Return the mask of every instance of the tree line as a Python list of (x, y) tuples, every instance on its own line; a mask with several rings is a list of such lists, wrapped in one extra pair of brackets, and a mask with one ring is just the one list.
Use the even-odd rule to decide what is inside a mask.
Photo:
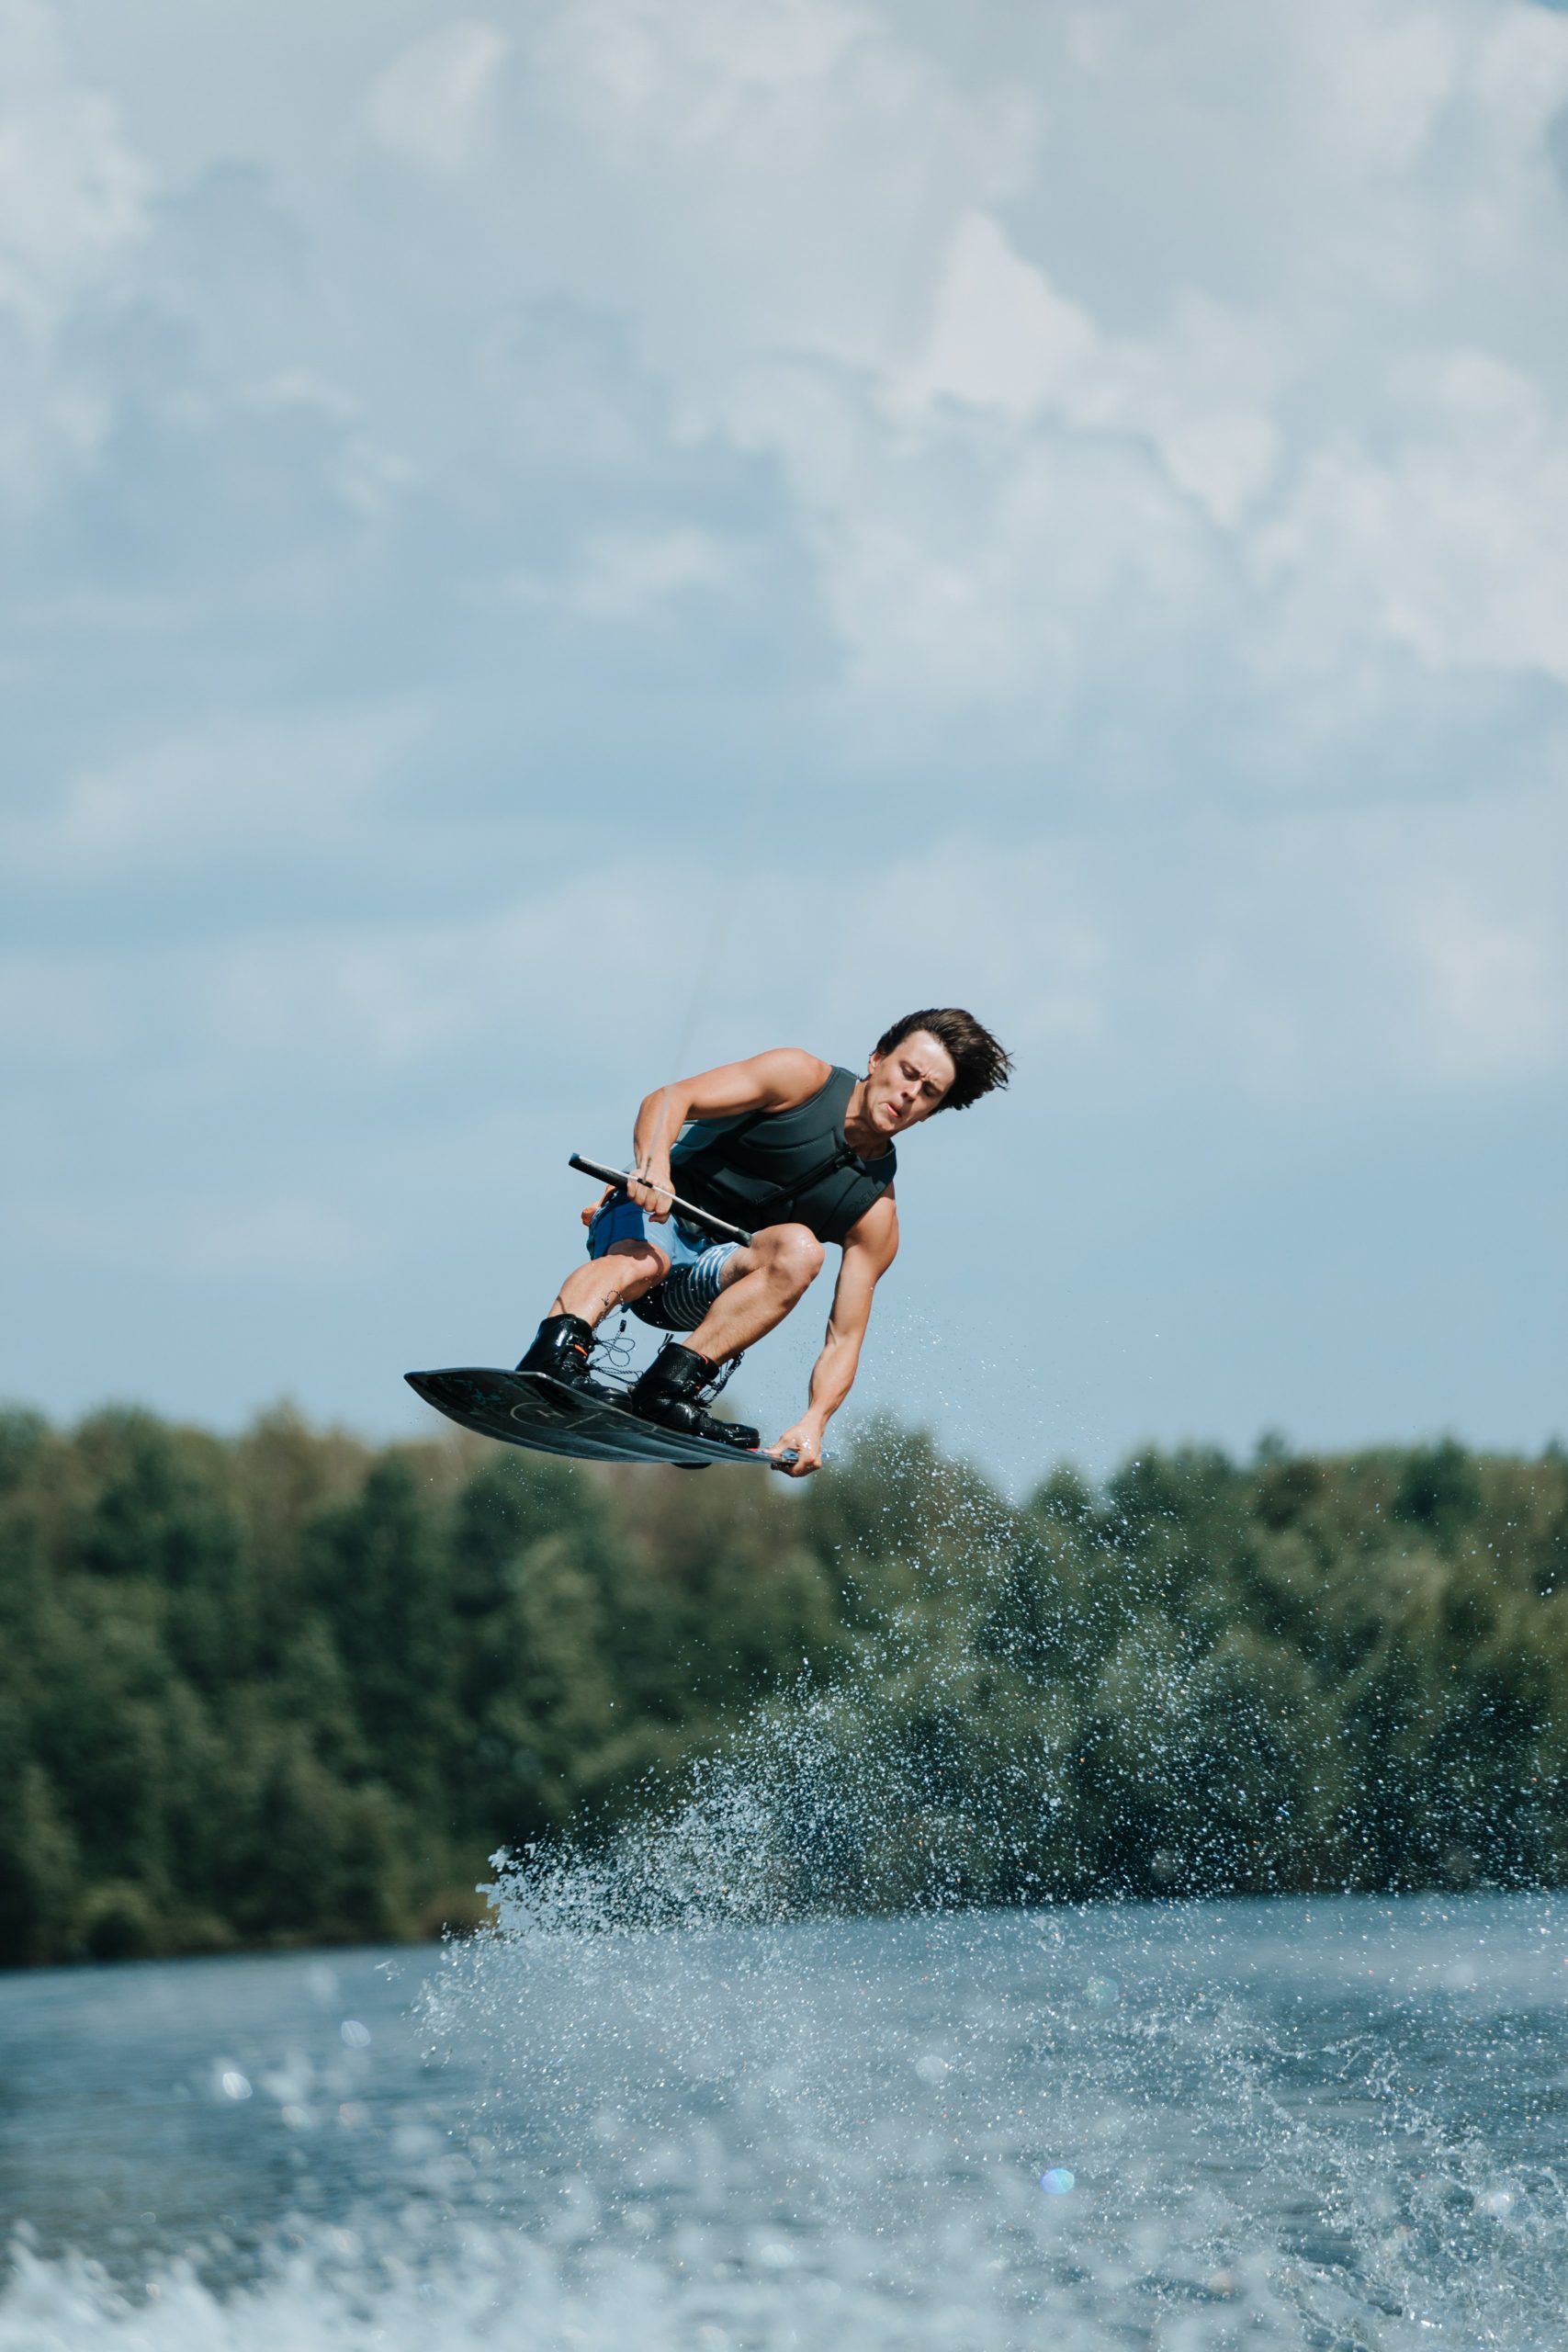
[(478, 1919), (489, 1855), (568, 1837), (592, 1845), (675, 1796), (696, 1765), (807, 1711), (840, 1767), (829, 1810), (799, 1794), (787, 1899), (799, 1906), (1568, 1882), (1568, 1455), (1483, 1456), (1453, 1442), (1325, 1458), (1265, 1442), (1245, 1464), (1212, 1449), (1147, 1450), (1098, 1487), (1060, 1468), (1019, 1503), (915, 1432), (872, 1428), (840, 1465), (802, 1489), (751, 1476), (588, 1468), (450, 1438), (375, 1448), (276, 1410), (234, 1439), (116, 1408), (64, 1431), (21, 1409), (0, 1415), (0, 1964), (416, 1936)]

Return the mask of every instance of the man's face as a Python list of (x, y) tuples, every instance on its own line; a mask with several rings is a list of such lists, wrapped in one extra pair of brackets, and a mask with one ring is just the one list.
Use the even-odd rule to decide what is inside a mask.
[(866, 1083), (865, 1115), (879, 1134), (891, 1137), (919, 1123), (940, 1108), (956, 1077), (955, 1064), (947, 1050), (927, 1032), (918, 1030), (907, 1036), (882, 1057), (872, 1057)]

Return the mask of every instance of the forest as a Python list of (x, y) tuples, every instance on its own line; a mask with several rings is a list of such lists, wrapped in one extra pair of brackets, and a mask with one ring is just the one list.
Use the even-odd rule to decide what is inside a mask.
[(234, 1438), (112, 1408), (63, 1431), (21, 1408), (0, 1418), (0, 1964), (422, 1937), (479, 1924), (491, 1855), (604, 1848), (716, 1766), (812, 1724), (812, 1781), (763, 1773), (778, 1905), (799, 1909), (1316, 1890), (1557, 1884), (1568, 1880), (1568, 1454), (1481, 1455), (1453, 1441), (1320, 1459), (1266, 1439), (1245, 1464), (1213, 1449), (1146, 1450), (1098, 1486), (1059, 1467), (1018, 1503), (915, 1431), (873, 1427), (808, 1487), (742, 1474), (603, 1469), (548, 1461), (454, 1436), (375, 1448), (276, 1409)]

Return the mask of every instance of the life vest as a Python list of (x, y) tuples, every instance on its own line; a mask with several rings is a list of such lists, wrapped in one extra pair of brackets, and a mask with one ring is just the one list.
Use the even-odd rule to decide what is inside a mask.
[(858, 1080), (853, 1072), (837, 1066), (820, 1089), (806, 1102), (785, 1111), (744, 1113), (727, 1118), (693, 1122), (671, 1150), (673, 1182), (678, 1193), (710, 1213), (751, 1230), (784, 1223), (804, 1223), (823, 1243), (840, 1243), (893, 1182), (897, 1161), (893, 1147), (873, 1161), (863, 1160), (846, 1141), (843, 1119)]

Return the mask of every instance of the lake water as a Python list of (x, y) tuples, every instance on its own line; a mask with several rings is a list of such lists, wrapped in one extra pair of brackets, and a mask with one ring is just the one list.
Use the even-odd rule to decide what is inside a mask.
[(920, 1919), (629, 1932), (513, 1908), (506, 1931), (457, 1948), (87, 1968), (0, 1979), (0, 2204), (23, 2225), (0, 2296), (0, 2352), (254, 2352), (507, 2346), (509, 2352), (727, 2352), (727, 2347), (1209, 2352), (1209, 2347), (1551, 2347), (1568, 2345), (1568, 1901), (1483, 1896), (1093, 1907)]

